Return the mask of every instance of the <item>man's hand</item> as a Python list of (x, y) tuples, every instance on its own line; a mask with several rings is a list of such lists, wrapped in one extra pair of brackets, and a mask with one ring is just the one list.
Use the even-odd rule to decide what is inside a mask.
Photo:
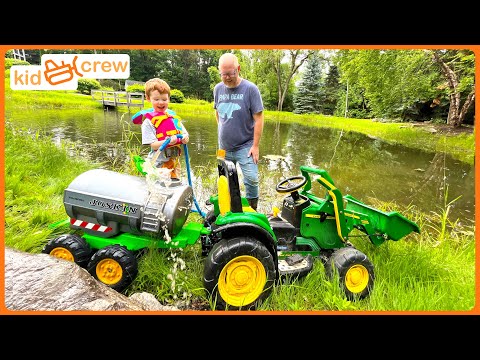
[(252, 146), (250, 149), (248, 156), (248, 157), (252, 156), (255, 164), (258, 164), (259, 156), (259, 147), (257, 146)]

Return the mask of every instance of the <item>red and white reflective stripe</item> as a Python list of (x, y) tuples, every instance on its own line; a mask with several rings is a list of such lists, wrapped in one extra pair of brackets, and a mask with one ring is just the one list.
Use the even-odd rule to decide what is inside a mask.
[(81, 227), (92, 230), (100, 232), (107, 232), (112, 230), (112, 228), (98, 224), (86, 222), (81, 220), (77, 220), (71, 217), (70, 222), (70, 223), (75, 226)]

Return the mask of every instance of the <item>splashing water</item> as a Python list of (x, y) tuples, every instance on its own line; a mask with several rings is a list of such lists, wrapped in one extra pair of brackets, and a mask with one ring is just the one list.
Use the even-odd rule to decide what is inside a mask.
[[(166, 197), (174, 191), (169, 188), (172, 182), (171, 177), (171, 170), (167, 168), (158, 168), (152, 165), (151, 161), (146, 161), (142, 164), (142, 168), (146, 175), (146, 180), (147, 188), (152, 200), (162, 204), (166, 201)], [(158, 186), (163, 185), (165, 186)]]
[[(171, 281), (170, 287), (173, 294), (173, 300), (189, 303), (192, 294), (184, 290), (185, 285), (184, 281), (179, 281), (179, 271), (185, 270), (186, 266), (185, 261), (179, 256), (183, 253), (183, 248), (176, 248), (179, 242), (173, 242), (168, 230), (165, 215), (161, 213), (160, 206), (158, 212), (155, 214), (162, 222), (163, 233), (165, 244), (172, 246), (169, 248), (170, 254), (168, 258), (173, 262), (170, 272), (166, 278)], [(164, 204), (171, 193), (175, 191), (175, 187), (171, 187), (172, 183), (171, 174), (171, 169), (154, 167), (151, 161), (147, 160), (142, 164), (142, 168), (146, 175), (146, 181), (150, 199), (158, 204)], [(185, 205), (180, 205), (183, 210), (184, 206), (188, 209), (191, 209), (194, 201), (188, 200)]]
[(146, 178), (147, 182), (153, 183), (157, 181), (159, 181), (164, 182), (166, 186), (168, 186), (172, 183), (171, 176), (171, 169), (165, 168), (154, 167), (150, 161), (146, 161), (142, 164), (142, 168), (145, 173), (146, 171)]

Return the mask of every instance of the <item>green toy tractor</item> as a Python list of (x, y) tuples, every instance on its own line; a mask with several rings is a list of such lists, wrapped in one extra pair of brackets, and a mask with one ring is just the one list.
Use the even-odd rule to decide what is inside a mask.
[[(203, 279), (204, 287), (218, 309), (235, 310), (255, 309), (269, 296), (276, 282), (287, 276), (302, 277), (312, 270), (315, 259), (321, 259), (330, 278), (337, 274), (347, 299), (362, 299), (372, 291), (375, 277), (374, 268), (367, 256), (355, 248), (349, 241), (349, 235), (354, 228), (366, 234), (374, 245), (379, 245), (388, 240), (396, 241), (412, 232), (420, 232), (418, 225), (395, 212), (385, 213), (368, 206), (348, 195), (342, 195), (326, 171), (304, 166), (300, 167), (301, 175), (288, 178), (277, 184), (276, 190), (285, 195), (281, 209), (276, 209), (269, 215), (258, 213), (249, 206), (247, 199), (241, 196), (237, 171), (234, 163), (217, 156), (218, 193), (210, 197), (209, 202), (213, 207), (206, 215), (202, 213), (203, 223), (185, 222), (194, 203), (200, 211), (193, 194), (192, 186), (179, 182), (168, 184), (157, 182), (154, 191), (143, 176), (133, 176), (103, 169), (90, 170), (76, 177), (64, 192), (64, 205), (69, 219), (50, 225), (56, 227), (69, 222), (71, 229), (81, 231), (83, 235), (65, 234), (48, 241), (41, 252), (74, 262), (87, 269), (94, 278), (120, 292), (130, 285), (138, 273), (137, 254), (145, 248), (184, 248), (201, 241), (202, 254), (205, 258)], [(327, 191), (323, 198), (313, 193), (312, 186), (316, 180)], [(142, 173), (142, 158), (135, 159), (138, 170)]]
[[(254, 211), (240, 194), (236, 168), (231, 162), (218, 158), (218, 195), (210, 197), (210, 201), (215, 208), (206, 215), (205, 224), (211, 232), (202, 236), (202, 247), (205, 255), (204, 286), (216, 298), (218, 307), (234, 309), (253, 309), (269, 296), (275, 282), (283, 276), (303, 276), (312, 269), (313, 259), (318, 258), (324, 262), (327, 275), (331, 278), (337, 273), (346, 297), (351, 300), (365, 298), (372, 291), (375, 277), (374, 267), (367, 256), (353, 246), (348, 240), (351, 230), (357, 229), (366, 234), (374, 245), (379, 245), (388, 240), (396, 241), (412, 232), (420, 232), (419, 226), (396, 212), (385, 213), (368, 206), (349, 195), (343, 197), (326, 171), (304, 166), (300, 167), (301, 175), (288, 178), (277, 184), (275, 191), (286, 194), (281, 211), (277, 209), (269, 216)], [(312, 181), (316, 181), (327, 190), (323, 199), (312, 192)]]

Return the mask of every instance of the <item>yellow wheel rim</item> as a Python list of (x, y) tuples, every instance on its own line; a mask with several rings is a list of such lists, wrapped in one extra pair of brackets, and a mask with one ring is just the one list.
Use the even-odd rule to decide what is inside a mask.
[(255, 257), (245, 255), (237, 257), (233, 259), (225, 265), (220, 274), (218, 282), (218, 289), (222, 298), (228, 305), (238, 307), (245, 306), (255, 301), (260, 296), (263, 291), (267, 278), (265, 269), (262, 263)]
[(67, 249), (62, 247), (58, 247), (51, 250), (50, 255), (69, 261), (74, 262), (74, 257), (72, 253)]
[(96, 274), (98, 279), (103, 283), (108, 285), (112, 285), (118, 283), (122, 279), (123, 273), (122, 268), (118, 262), (112, 259), (103, 259), (97, 264), (96, 269)]
[(369, 280), (369, 274), (367, 269), (362, 265), (353, 265), (347, 272), (345, 278), (345, 283), (346, 287), (350, 292), (355, 293), (360, 293), (367, 287)]

